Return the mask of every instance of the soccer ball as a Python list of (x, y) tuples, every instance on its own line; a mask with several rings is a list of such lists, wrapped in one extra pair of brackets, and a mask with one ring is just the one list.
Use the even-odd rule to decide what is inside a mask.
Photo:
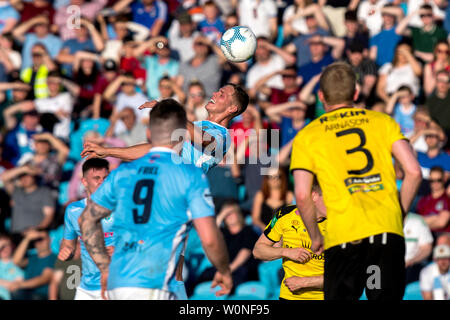
[(249, 59), (253, 56), (256, 49), (257, 41), (255, 36), (251, 29), (247, 27), (241, 26), (235, 26), (225, 31), (221, 38), (220, 46), (222, 51), (227, 59), (232, 62), (243, 62)]

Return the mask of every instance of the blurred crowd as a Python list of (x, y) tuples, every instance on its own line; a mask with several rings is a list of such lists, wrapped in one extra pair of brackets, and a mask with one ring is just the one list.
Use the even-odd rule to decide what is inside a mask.
[[(230, 124), (233, 143), (231, 150), (242, 164), (223, 162), (208, 172), (219, 224), (225, 233), (235, 284), (260, 279), (259, 264), (250, 253), (258, 236), (269, 222), (276, 209), (294, 202), (292, 178), (288, 170), (292, 142), (297, 132), (324, 112), (317, 95), (322, 68), (336, 61), (345, 61), (352, 66), (357, 76), (359, 96), (355, 106), (387, 113), (397, 121), (416, 152), (422, 169), (423, 181), (412, 210), (405, 224), (407, 282), (419, 281), (421, 271), (433, 260), (432, 250), (437, 244), (450, 245), (450, 146), (448, 139), (450, 128), (449, 55), (450, 7), (447, 0), (165, 0), (0, 0), (0, 299), (71, 299), (79, 269), (68, 270), (79, 263), (79, 255), (68, 265), (55, 260), (61, 238), (65, 206), (85, 196), (81, 178), (83, 142), (93, 142), (102, 146), (125, 147), (147, 141), (148, 111), (136, 109), (148, 100), (173, 98), (184, 104), (190, 121), (206, 120), (207, 116), (205, 105), (213, 93), (226, 83), (241, 84), (251, 98), (248, 110)], [(227, 61), (219, 48), (220, 38), (224, 31), (238, 24), (250, 27), (258, 39), (254, 57), (248, 62), (236, 64)], [(185, 276), (188, 294), (192, 294), (196, 284), (210, 280), (213, 274), (193, 234), (186, 249)], [(260, 173), (267, 163), (261, 158), (260, 147), (276, 157), (278, 169), (269, 169), (267, 176)], [(278, 128), (279, 136), (274, 139), (261, 139), (249, 133)], [(448, 262), (438, 272), (447, 273), (450, 255), (447, 251), (435, 256)], [(118, 159), (108, 158), (111, 171), (121, 163)], [(402, 179), (401, 168), (397, 168), (399, 187)]]

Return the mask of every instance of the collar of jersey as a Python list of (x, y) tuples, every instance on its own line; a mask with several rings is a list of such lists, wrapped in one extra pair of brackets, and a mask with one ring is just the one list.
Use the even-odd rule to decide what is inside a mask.
[(172, 153), (176, 154), (176, 152), (172, 149), (165, 147), (152, 147), (149, 151), (149, 153), (158, 152), (163, 152)]

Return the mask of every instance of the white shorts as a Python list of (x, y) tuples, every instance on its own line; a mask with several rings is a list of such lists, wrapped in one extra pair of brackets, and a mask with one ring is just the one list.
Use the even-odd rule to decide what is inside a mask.
[(99, 290), (87, 290), (80, 287), (77, 287), (76, 289), (76, 293), (74, 299), (75, 300), (103, 300), (101, 297), (101, 291)]
[(176, 300), (177, 298), (175, 294), (171, 292), (163, 290), (157, 289), (142, 288), (132, 287), (121, 287), (123, 288), (118, 288), (107, 291), (107, 295), (110, 300)]

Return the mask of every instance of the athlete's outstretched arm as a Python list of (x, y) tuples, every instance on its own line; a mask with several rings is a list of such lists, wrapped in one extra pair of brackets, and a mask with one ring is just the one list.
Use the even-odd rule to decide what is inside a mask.
[(146, 143), (132, 146), (128, 147), (104, 147), (92, 142), (85, 142), (83, 146), (84, 148), (81, 154), (81, 157), (87, 157), (87, 159), (93, 158), (95, 157), (99, 158), (112, 157), (118, 158), (125, 161), (130, 161), (135, 160), (147, 154), (151, 147), (151, 143)]
[(194, 219), (193, 222), (194, 226), (198, 234), (205, 252), (210, 262), (213, 264), (217, 271), (212, 282), (212, 287), (219, 285), (222, 289), (216, 292), (216, 296), (229, 294), (233, 285), (229, 263), (229, 260), (227, 248), (221, 232), (216, 225), (215, 218), (211, 216), (207, 217), (205, 217)]
[(101, 219), (108, 217), (111, 213), (111, 211), (89, 200), (88, 203), (78, 220), (80, 227), (82, 239), (88, 252), (93, 260), (95, 262), (101, 273), (101, 292), (102, 298), (106, 300), (106, 288), (109, 271), (110, 257), (105, 246), (104, 238), (104, 234), (101, 223)]
[(408, 213), (411, 205), (414, 199), (420, 185), (422, 178), (421, 169), (416, 157), (411, 146), (408, 141), (404, 140), (398, 140), (392, 144), (392, 153), (394, 157), (400, 164), (404, 172), (404, 178), (401, 186), (400, 193), (400, 201), (404, 217)]
[(293, 172), (296, 203), (300, 213), (300, 215), (307, 229), (312, 242), (311, 243), (311, 250), (315, 253), (319, 255), (324, 251), (323, 237), (320, 232), (317, 224), (317, 220), (314, 203), (311, 195), (312, 185), (314, 176), (311, 172), (304, 170), (294, 170)]

